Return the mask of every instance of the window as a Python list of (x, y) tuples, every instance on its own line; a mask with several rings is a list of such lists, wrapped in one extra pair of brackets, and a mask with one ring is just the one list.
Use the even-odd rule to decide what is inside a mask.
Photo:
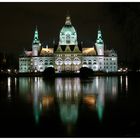
[(92, 64), (91, 60), (89, 60), (88, 64)]
[(53, 62), (50, 62), (50, 65), (53, 65)]
[(55, 62), (57, 65), (62, 65), (63, 63), (63, 61), (60, 57), (56, 59)]
[(66, 43), (70, 43), (70, 34), (66, 34)]
[(93, 65), (96, 65), (98, 63), (94, 62)]
[(66, 64), (64, 65), (71, 65), (71, 59), (68, 57), (66, 58), (64, 63)]
[(77, 56), (75, 59), (74, 57), (73, 64), (75, 65), (79, 65), (81, 62), (79, 58)]

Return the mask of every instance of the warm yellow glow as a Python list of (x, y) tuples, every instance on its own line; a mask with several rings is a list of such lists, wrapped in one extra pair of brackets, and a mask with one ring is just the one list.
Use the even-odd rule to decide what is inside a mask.
[(96, 52), (94, 48), (93, 47), (91, 48), (84, 48), (82, 49), (82, 53), (85, 55), (96, 55)]
[(85, 103), (90, 106), (91, 105), (95, 105), (96, 103), (96, 97), (93, 95), (89, 95), (83, 98), (85, 99), (83, 99), (84, 103)]
[(43, 107), (45, 107), (51, 105), (53, 103), (54, 99), (52, 96), (44, 96), (42, 99), (42, 103)]
[(42, 55), (53, 54), (53, 48), (42, 48), (41, 53), (40, 51), (40, 55)]

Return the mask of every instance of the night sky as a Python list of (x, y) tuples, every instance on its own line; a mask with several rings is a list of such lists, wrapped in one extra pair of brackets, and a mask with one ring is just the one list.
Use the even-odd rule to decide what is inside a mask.
[(78, 35), (78, 39), (79, 43), (83, 40), (83, 47), (92, 47), (96, 41), (97, 33), (98, 26), (100, 25), (106, 49), (114, 48), (118, 54), (119, 60), (126, 62), (136, 62), (140, 64), (140, 3), (93, 3), (95, 2), (86, 3), (82, 2), (78, 3), (67, 2), (63, 3), (62, 2), (58, 3), (49, 3), (0, 3), (0, 52), (11, 53), (18, 57), (23, 52), (24, 48), (30, 50), (32, 46), (32, 43), (35, 27), (37, 24), (39, 32), (39, 37), (42, 44), (47, 44), (52, 47), (53, 38), (57, 42), (59, 37), (59, 33), (65, 22), (65, 18), (68, 10), (71, 17), (72, 23), (76, 30)]

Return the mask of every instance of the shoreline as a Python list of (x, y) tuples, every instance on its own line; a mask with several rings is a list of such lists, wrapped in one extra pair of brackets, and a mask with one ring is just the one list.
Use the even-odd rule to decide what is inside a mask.
[(133, 75), (135, 74), (140, 75), (140, 73), (138, 72), (111, 72), (107, 73), (99, 72), (95, 72), (91, 74), (86, 74), (82, 75), (79, 73), (56, 73), (53, 75), (50, 74), (49, 76), (44, 74), (45, 73), (0, 73), (0, 77), (43, 77), (48, 78), (63, 77), (81, 77), (85, 78), (97, 76), (122, 76)]

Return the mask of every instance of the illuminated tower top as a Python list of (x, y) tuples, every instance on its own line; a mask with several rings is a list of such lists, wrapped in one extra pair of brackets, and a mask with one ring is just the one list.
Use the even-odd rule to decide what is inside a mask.
[(101, 27), (99, 27), (97, 35), (96, 43), (99, 44), (103, 44), (102, 34), (100, 28)]
[(36, 25), (35, 34), (34, 32), (34, 37), (32, 45), (32, 55), (34, 56), (38, 56), (39, 52), (41, 49), (41, 44), (39, 38), (37, 26)]
[(33, 44), (40, 44), (40, 42), (38, 32), (37, 25), (35, 31), (34, 35)]
[(59, 45), (77, 45), (78, 44), (77, 39), (77, 34), (75, 29), (72, 25), (70, 16), (68, 15), (67, 14), (65, 24), (62, 28), (60, 32), (59, 39)]
[(104, 43), (102, 38), (102, 34), (99, 26), (98, 30), (96, 42), (95, 44), (98, 56), (99, 55), (104, 55)]

